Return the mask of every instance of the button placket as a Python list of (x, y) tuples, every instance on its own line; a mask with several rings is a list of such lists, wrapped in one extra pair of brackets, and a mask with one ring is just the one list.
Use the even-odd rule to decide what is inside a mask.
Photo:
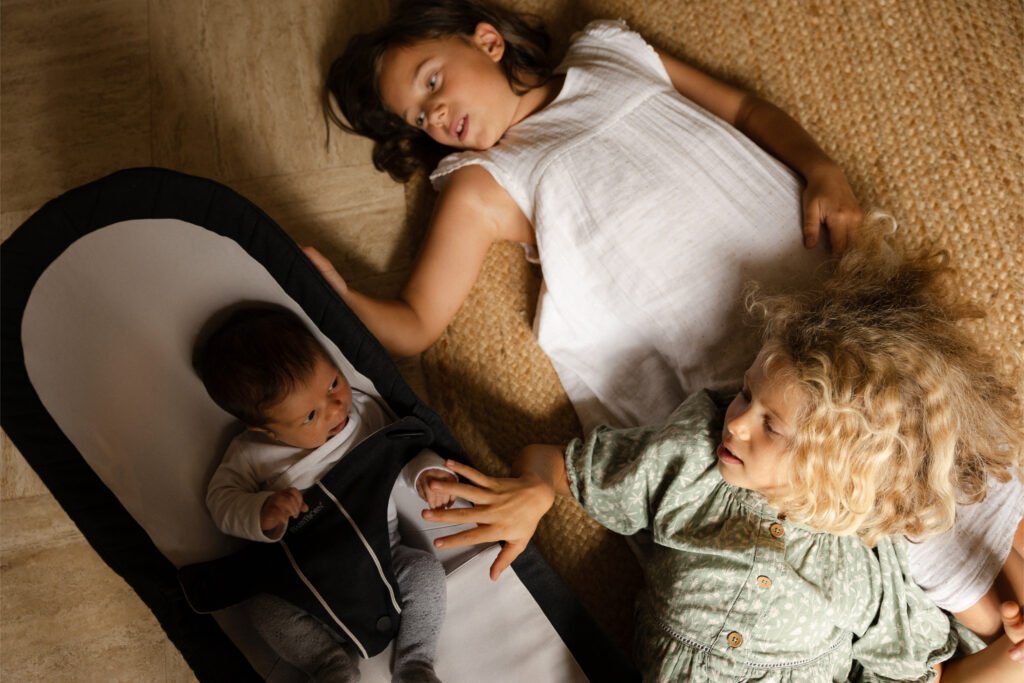
[[(764, 592), (773, 587), (774, 581), (768, 574), (757, 572), (778, 568), (784, 561), (786, 544), (784, 538), (787, 529), (782, 523), (785, 517), (773, 515), (769, 517), (759, 510), (755, 518), (751, 519), (751, 531), (760, 538), (750, 567), (753, 571), (748, 575), (733, 607), (725, 617), (723, 627), (730, 622), (732, 626), (748, 627), (757, 630), (765, 617), (771, 615), (775, 601)], [(729, 650), (738, 650), (744, 646), (747, 637), (738, 630), (723, 631), (725, 642)], [(753, 586), (749, 583), (751, 575), (754, 577)]]

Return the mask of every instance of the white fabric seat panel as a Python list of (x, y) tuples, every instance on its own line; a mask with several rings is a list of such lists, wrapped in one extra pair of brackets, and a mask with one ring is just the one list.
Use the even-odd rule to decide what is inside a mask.
[[(268, 301), (290, 308), (306, 321), (355, 388), (380, 397), (371, 380), (356, 371), (329, 340), (321, 334), (269, 273), (234, 241), (195, 225), (172, 219), (151, 219), (113, 224), (80, 238), (55, 260), (38, 279), (25, 310), (22, 333), (26, 369), (41, 402), (85, 460), (170, 561), (179, 566), (223, 556), (244, 543), (224, 535), (215, 526), (205, 506), (206, 486), (228, 442), (242, 426), (212, 402), (191, 366), (192, 348), (197, 335), (213, 314), (240, 301)], [(438, 671), (447, 681), (520, 680), (523, 672), (536, 666), (538, 680), (586, 680), (566, 647), (513, 571), (495, 586), (488, 580), (484, 555), (451, 575), (481, 549), (439, 552), (449, 574), (449, 609), (439, 647)], [(275, 681), (303, 680), (294, 669), (276, 662), (276, 656), (228, 609), (216, 618), (262, 676)], [(410, 493), (396, 496), (405, 541), (431, 550), (430, 539), (455, 530), (425, 523), (420, 516), (422, 501)], [(389, 681), (390, 648), (363, 665), (363, 681)]]

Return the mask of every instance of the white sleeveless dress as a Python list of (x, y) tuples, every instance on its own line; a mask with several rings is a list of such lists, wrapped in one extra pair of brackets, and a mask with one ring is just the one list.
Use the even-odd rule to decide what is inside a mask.
[[(756, 330), (746, 325), (742, 302), (743, 285), (754, 279), (770, 292), (813, 287), (824, 256), (823, 246), (811, 252), (801, 246), (801, 181), (784, 165), (731, 126), (676, 92), (655, 50), (621, 21), (596, 21), (576, 35), (558, 71), (566, 77), (555, 101), (507, 131), (499, 144), (488, 150), (457, 153), (444, 158), (430, 180), (441, 190), (447, 176), (466, 165), (482, 165), (509, 194), (532, 224), (544, 282), (534, 324), (539, 344), (549, 357), (586, 433), (601, 423), (619, 427), (654, 423), (667, 417), (687, 396), (703, 388), (735, 390), (760, 345)], [(973, 571), (975, 585), (990, 585), (995, 573)], [(1010, 551), (1007, 537), (1001, 558)]]
[(576, 36), (560, 69), (566, 78), (555, 101), (509, 130), (498, 145), (483, 152), (465, 152), (446, 157), (431, 177), (437, 187), (453, 171), (470, 164), (482, 164), (509, 193), (534, 226), (544, 285), (534, 326), (540, 345), (550, 358), (586, 432), (599, 424), (629, 426), (664, 419), (688, 395), (700, 389), (735, 387), (759, 345), (754, 331), (744, 326), (741, 291), (747, 280), (758, 280), (774, 291), (783, 285), (808, 286), (822, 255), (803, 249), (800, 239), (800, 181), (783, 165), (729, 125), (676, 93), (656, 52), (621, 22), (594, 22)]

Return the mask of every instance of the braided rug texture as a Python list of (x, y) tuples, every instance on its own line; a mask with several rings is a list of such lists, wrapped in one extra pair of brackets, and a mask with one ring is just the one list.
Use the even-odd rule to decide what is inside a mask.
[[(894, 215), (900, 226), (898, 238), (913, 246), (930, 245), (950, 251), (963, 290), (987, 312), (986, 319), (970, 324), (983, 346), (1009, 363), (1020, 363), (1024, 353), (1024, 17), (1022, 3), (1015, 0), (748, 0), (537, 2), (525, 0), (503, 4), (544, 18), (560, 55), (572, 31), (594, 18), (623, 18), (653, 45), (773, 102), (795, 117), (844, 169), (864, 209), (881, 208)], [(579, 424), (548, 360), (536, 344), (531, 328), (540, 275), (514, 244), (493, 246), (477, 285), (444, 336), (422, 358), (430, 398), (482, 471), (505, 476), (517, 452), (529, 442), (564, 443), (579, 434)], [(536, 537), (540, 550), (576, 592), (601, 625), (628, 649), (635, 595), (642, 575), (626, 544), (588, 519), (571, 501), (560, 501), (543, 522)], [(425, 220), (424, 183), (409, 185), (410, 219)]]

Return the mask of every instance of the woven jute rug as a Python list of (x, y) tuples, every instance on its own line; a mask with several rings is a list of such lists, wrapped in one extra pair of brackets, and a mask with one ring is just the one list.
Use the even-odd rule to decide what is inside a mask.
[[(900, 222), (899, 238), (912, 245), (931, 244), (950, 250), (963, 287), (987, 312), (987, 318), (970, 325), (984, 346), (1010, 363), (1019, 363), (1024, 351), (1024, 15), (1021, 2), (1004, 0), (913, 0), (857, 2), (846, 0), (736, 0), (619, 2), (596, 0), (589, 2), (513, 2), (506, 5), (542, 15), (561, 49), (572, 31), (594, 18), (623, 18), (653, 44), (717, 76), (759, 94), (792, 114), (844, 168), (864, 208), (885, 208)], [(530, 329), (541, 275), (513, 244), (493, 247), (478, 283), (445, 335), (422, 358), (431, 399), (481, 469), (503, 476), (520, 448), (531, 442), (564, 443), (579, 434), (578, 421), (545, 355), (539, 349)], [(633, 603), (642, 575), (624, 542), (591, 522), (572, 502), (562, 500), (545, 520), (536, 538), (541, 550), (601, 624), (627, 648), (632, 628)], [(423, 223), (429, 210), (431, 192), (422, 181), (408, 186), (410, 219)]]

